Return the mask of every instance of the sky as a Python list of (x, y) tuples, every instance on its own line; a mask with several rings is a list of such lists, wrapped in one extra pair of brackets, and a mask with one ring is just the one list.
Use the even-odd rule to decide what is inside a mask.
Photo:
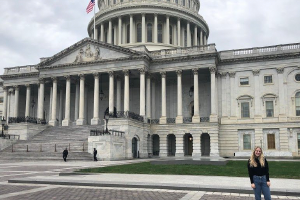
[[(94, 13), (86, 14), (85, 10), (90, 0), (51, 0), (47, 1), (27, 0), (1, 0), (0, 13), (0, 74), (3, 74), (4, 68), (37, 64), (39, 63), (39, 58), (51, 56), (68, 47), (82, 39), (88, 36), (87, 31), (87, 25)], [(202, 15), (210, 27), (210, 35), (207, 43), (215, 43), (218, 51), (274, 45), (300, 42), (300, 0), (200, 0), (200, 15)]]

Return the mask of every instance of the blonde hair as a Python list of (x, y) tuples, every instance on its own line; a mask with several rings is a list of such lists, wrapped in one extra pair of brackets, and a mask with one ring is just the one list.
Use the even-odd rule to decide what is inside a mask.
[(261, 154), (258, 158), (259, 162), (262, 168), (263, 167), (265, 166), (265, 160), (262, 149), (262, 148), (258, 146), (256, 147), (255, 147), (250, 157), (250, 167), (257, 167), (257, 164), (255, 160), (256, 156), (255, 157), (255, 152), (257, 148), (260, 148), (261, 152)]

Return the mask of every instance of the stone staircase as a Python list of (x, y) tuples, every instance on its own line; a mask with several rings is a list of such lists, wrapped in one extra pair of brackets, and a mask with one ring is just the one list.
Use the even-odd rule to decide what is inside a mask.
[(88, 137), (90, 134), (90, 129), (100, 128), (99, 127), (83, 126), (73, 126), (71, 127), (49, 127), (40, 133), (28, 140), (21, 140), (9, 147), (5, 149), (0, 152), (0, 159), (7, 160), (29, 160), (27, 161), (36, 160), (62, 160), (62, 152), (66, 147), (69, 151), (68, 160), (88, 160), (92, 162), (93, 158), (92, 154), (88, 153)]

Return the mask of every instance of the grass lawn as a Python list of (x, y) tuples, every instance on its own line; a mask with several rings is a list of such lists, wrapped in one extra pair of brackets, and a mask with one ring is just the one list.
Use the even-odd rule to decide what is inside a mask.
[[(96, 168), (86, 169), (82, 169), (78, 172), (99, 173), (115, 173), (138, 174), (162, 174), (185, 175), (202, 175), (221, 176), (244, 177), (248, 177), (247, 161), (229, 161), (226, 166), (202, 165), (151, 165), (150, 162), (145, 162), (141, 163), (116, 166)], [(269, 161), (270, 178), (281, 178), (300, 179), (300, 162), (289, 162), (281, 161), (277, 162), (273, 161)]]

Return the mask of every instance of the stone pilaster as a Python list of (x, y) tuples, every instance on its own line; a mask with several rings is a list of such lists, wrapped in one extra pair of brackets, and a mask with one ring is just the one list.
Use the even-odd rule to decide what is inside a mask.
[(215, 67), (211, 67), (209, 68), (211, 75), (211, 109), (210, 122), (217, 122), (218, 120), (218, 118), (216, 108), (216, 76), (217, 68)]
[[(52, 91), (53, 89), (52, 100), (52, 114), (50, 122), (49, 120), (49, 125), (53, 126), (57, 126), (57, 118), (56, 114), (57, 108), (57, 79), (56, 77), (52, 77), (53, 84), (53, 88)], [(40, 101), (42, 101), (44, 100), (40, 98)], [(41, 90), (40, 91), (41, 93)]]
[(145, 17), (145, 13), (142, 13), (142, 43), (145, 43), (146, 41), (146, 26)]
[(192, 122), (195, 123), (200, 123), (199, 105), (199, 92), (198, 75), (198, 69), (193, 69), (194, 79), (194, 115), (192, 119)]
[(140, 114), (141, 116), (145, 116), (146, 112), (145, 114), (145, 69), (141, 69), (139, 70), (140, 72)]
[(129, 109), (129, 96), (130, 98), (129, 91), (129, 70), (125, 70), (123, 71), (124, 73), (124, 111), (126, 111), (124, 112), (129, 111), (130, 107)]
[(19, 86), (14, 86), (15, 90), (15, 104), (14, 117), (18, 117), (19, 109)]
[(80, 84), (79, 101), (79, 116), (76, 122), (76, 125), (84, 125), (86, 124), (86, 120), (84, 116), (85, 111), (84, 107), (85, 109), (85, 75), (83, 74), (78, 75), (80, 76)]
[(31, 92), (31, 88), (30, 84), (27, 84), (26, 87), (26, 100), (25, 113), (25, 117), (29, 117), (30, 115), (30, 103), (31, 99), (30, 101)]
[(119, 17), (118, 20), (118, 45), (121, 45), (122, 43), (122, 17)]
[(134, 43), (133, 30), (133, 17), (134, 16), (130, 15), (130, 43)]
[(179, 123), (183, 123), (182, 106), (182, 70), (178, 70), (176, 71), (177, 75), (177, 112), (176, 123), (181, 124)]
[[(39, 79), (39, 88), (38, 103), (38, 111), (37, 118), (39, 119), (43, 119), (44, 117), (43, 118), (44, 106), (44, 89), (45, 91), (44, 81), (43, 79)], [(52, 113), (52, 110), (51, 111)]]
[(157, 13), (155, 13), (154, 16), (154, 28), (153, 26), (154, 32), (153, 38), (154, 40), (155, 45), (156, 44), (158, 40), (157, 39), (157, 27), (158, 23), (157, 18)]
[(187, 22), (187, 47), (191, 47), (191, 35), (190, 28), (190, 24), (191, 23)]
[(151, 117), (151, 76), (149, 73), (147, 76), (146, 82), (147, 80), (146, 89), (146, 115), (149, 120)]
[(181, 23), (180, 18), (177, 18), (177, 45), (180, 46), (181, 46), (181, 33), (180, 35), (181, 31)]
[(256, 123), (262, 122), (261, 105), (261, 99), (259, 95), (260, 95), (260, 83), (259, 78), (260, 70), (258, 69), (251, 71), (253, 72), (254, 80), (254, 88), (255, 98), (254, 96), (255, 102), (255, 106), (254, 119)]
[(166, 35), (166, 41), (165, 42), (166, 44), (170, 44), (170, 24), (169, 26), (170, 22), (169, 24), (170, 19), (169, 21), (169, 17), (170, 16), (166, 15), (166, 32), (165, 37)]
[(112, 44), (113, 40), (112, 42), (112, 22), (113, 21), (109, 20), (108, 30), (108, 34), (107, 41), (108, 39), (107, 43)]
[(71, 91), (71, 77), (69, 76), (64, 77), (66, 78), (66, 90), (65, 107), (65, 118), (62, 122), (62, 126), (69, 126), (70, 124), (70, 101), (71, 97), (70, 99)]
[(99, 73), (94, 73), (94, 102), (93, 119), (91, 121), (91, 125), (96, 125), (100, 124), (99, 113)]
[(286, 107), (285, 99), (284, 99), (286, 95), (285, 96), (284, 87), (283, 78), (284, 68), (282, 67), (280, 67), (275, 70), (277, 70), (278, 78), (279, 95), (279, 122), (287, 122)]

